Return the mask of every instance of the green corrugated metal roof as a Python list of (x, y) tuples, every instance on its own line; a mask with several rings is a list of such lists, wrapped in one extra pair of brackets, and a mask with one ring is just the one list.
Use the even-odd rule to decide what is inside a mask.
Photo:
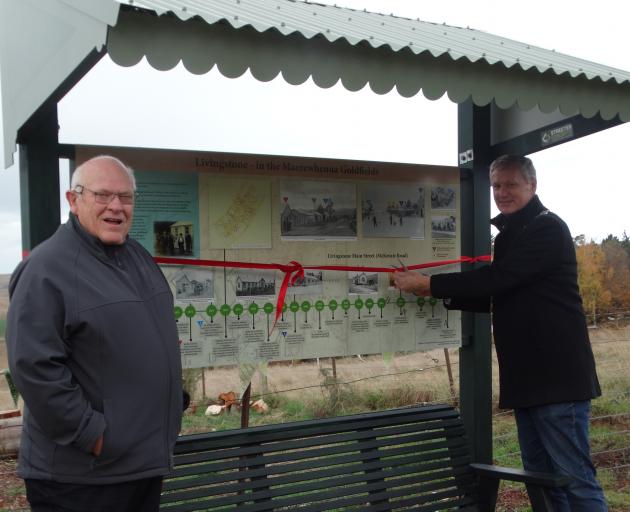
[(416, 54), (427, 52), (436, 58), (447, 53), (453, 60), (465, 58), (472, 62), (484, 61), (491, 65), (501, 64), (508, 68), (517, 66), (524, 70), (535, 69), (541, 73), (551, 70), (559, 75), (567, 73), (572, 77), (583, 75), (589, 79), (598, 78), (605, 82), (613, 78), (619, 84), (630, 81), (630, 72), (624, 71), (478, 30), (428, 22), (390, 15), (369, 12), (299, 0), (118, 0), (122, 3), (151, 9), (159, 14), (172, 13), (183, 20), (198, 16), (210, 24), (225, 21), (235, 28), (250, 26), (262, 33), (272, 28), (284, 35), (299, 33), (308, 39), (321, 35), (331, 42), (344, 39), (354, 46), (364, 41), (375, 48), (386, 46), (397, 52), (405, 48)]
[(118, 23), (108, 31), (107, 51), (114, 62), (126, 67), (136, 64), (144, 57), (155, 69), (168, 70), (181, 62), (191, 73), (202, 74), (215, 67), (225, 76), (235, 78), (248, 71), (258, 80), (269, 81), (280, 75), (290, 84), (300, 84), (311, 78), (316, 85), (327, 88), (340, 82), (347, 90), (356, 91), (368, 85), (375, 93), (384, 94), (395, 88), (401, 96), (410, 97), (422, 92), (431, 101), (446, 94), (453, 102), (460, 103), (470, 99), (479, 107), (493, 102), (501, 109), (516, 107), (524, 111), (537, 108), (545, 114), (557, 110), (565, 116), (580, 114), (589, 119), (598, 114), (606, 121), (618, 115), (622, 121), (630, 121), (630, 73), (475, 30), (296, 0), (177, 0), (118, 0), (125, 4), (141, 8), (137, 11), (127, 8), (121, 12)]
[(318, 86), (328, 88), (340, 82), (347, 90), (356, 91), (368, 86), (379, 95), (394, 90), (408, 98), (422, 92), (427, 99), (436, 99), (445, 94), (456, 104), (471, 99), (477, 105), (495, 104), (502, 109), (516, 107), (523, 111), (537, 108), (545, 114), (557, 110), (565, 116), (580, 114), (588, 119), (598, 114), (605, 120), (630, 121), (630, 73), (475, 30), (297, 0), (48, 0), (44, 1), (0, 0), (0, 59), (5, 158), (5, 166), (11, 164), (17, 131), (84, 58), (104, 44), (113, 62), (130, 67), (145, 58), (154, 68), (167, 71), (181, 62), (191, 73), (202, 74), (215, 67), (225, 76), (235, 78), (248, 71), (258, 80), (269, 81), (280, 75), (290, 84), (301, 84), (310, 78)]

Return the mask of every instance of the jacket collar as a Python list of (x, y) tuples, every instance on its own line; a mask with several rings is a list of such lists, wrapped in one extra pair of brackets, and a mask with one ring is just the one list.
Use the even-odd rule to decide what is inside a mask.
[(491, 223), (501, 231), (505, 230), (509, 227), (514, 227), (525, 226), (539, 214), (546, 209), (541, 202), (537, 195), (534, 195), (530, 201), (520, 210), (512, 214), (508, 215), (500, 214), (491, 219)]
[(69, 212), (69, 219), (67, 224), (72, 231), (76, 233), (79, 237), (88, 247), (91, 252), (99, 259), (108, 263), (116, 255), (125, 244), (119, 245), (106, 245), (97, 237), (87, 232), (83, 226), (81, 225), (77, 216), (71, 212)]

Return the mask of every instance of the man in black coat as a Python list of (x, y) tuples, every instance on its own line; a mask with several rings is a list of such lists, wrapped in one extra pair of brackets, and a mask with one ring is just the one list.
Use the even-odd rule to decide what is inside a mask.
[(590, 401), (601, 394), (577, 281), (577, 264), (573, 240), (566, 224), (543, 206), (536, 194), (536, 172), (530, 158), (505, 154), (490, 165), (490, 179), (495, 202), (501, 213), (491, 221), (500, 231), (495, 240), (494, 260), (490, 265), (473, 271), (427, 276), (412, 271), (396, 272), (394, 278), (396, 286), (406, 292), (445, 299), (446, 308), (478, 312), (492, 312), (494, 338), (500, 373), (500, 408), (514, 408), (524, 469), (569, 474), (573, 483), (553, 496), (559, 511), (600, 512), (608, 509), (592, 463), (588, 438)]

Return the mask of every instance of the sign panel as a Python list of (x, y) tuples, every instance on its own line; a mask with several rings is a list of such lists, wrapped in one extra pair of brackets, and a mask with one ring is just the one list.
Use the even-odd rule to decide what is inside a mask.
[[(460, 257), (459, 169), (449, 167), (291, 157), (116, 148), (82, 147), (77, 150), (78, 163), (96, 154), (111, 153), (136, 169), (139, 193), (132, 234), (156, 257), (177, 258), (177, 264), (161, 265), (175, 297), (175, 316), (180, 336), (183, 366), (188, 368), (268, 361), (420, 350), (461, 345), (460, 312), (447, 311), (440, 300), (403, 294), (391, 285), (392, 267), (456, 260)], [(433, 273), (459, 270), (454, 264), (424, 270)], [(284, 279), (288, 268), (292, 279)]]

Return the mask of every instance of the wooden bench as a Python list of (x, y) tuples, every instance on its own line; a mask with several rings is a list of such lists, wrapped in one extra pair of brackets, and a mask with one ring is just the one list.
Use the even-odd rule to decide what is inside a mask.
[(164, 482), (161, 510), (169, 512), (231, 510), (254, 512), (297, 509), (301, 512), (358, 510), (383, 511), (412, 509), (421, 511), (460, 510), (494, 511), (500, 479), (525, 482), (535, 511), (552, 511), (548, 494), (549, 488), (566, 486), (568, 478), (472, 463), (464, 426), (457, 410), (447, 404), (396, 409), (355, 415), (184, 436), (180, 437), (175, 449), (175, 469)]

